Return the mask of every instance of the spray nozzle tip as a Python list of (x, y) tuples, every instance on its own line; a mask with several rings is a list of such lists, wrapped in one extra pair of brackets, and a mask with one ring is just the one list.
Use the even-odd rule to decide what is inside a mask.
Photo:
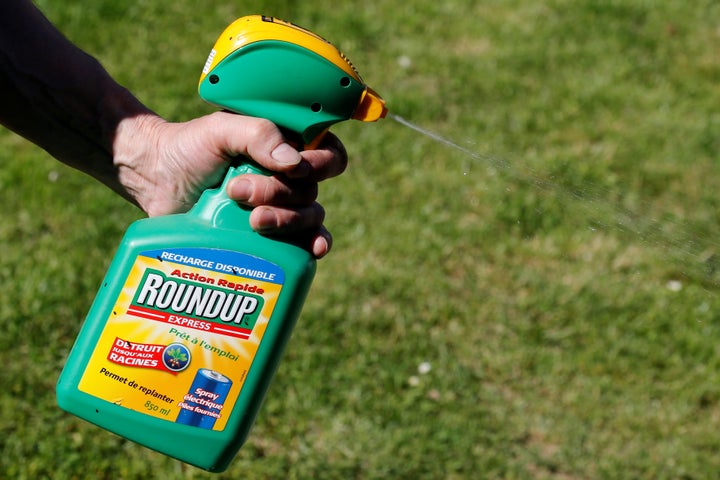
[(367, 86), (354, 113), (352, 118), (366, 122), (373, 122), (385, 117), (388, 111), (384, 100), (373, 90)]

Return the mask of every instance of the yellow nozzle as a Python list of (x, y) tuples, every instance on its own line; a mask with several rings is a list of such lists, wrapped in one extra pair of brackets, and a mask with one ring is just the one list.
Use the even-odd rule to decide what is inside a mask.
[(388, 111), (384, 100), (373, 90), (368, 86), (363, 93), (357, 108), (351, 118), (354, 119), (366, 122), (373, 122), (385, 117)]

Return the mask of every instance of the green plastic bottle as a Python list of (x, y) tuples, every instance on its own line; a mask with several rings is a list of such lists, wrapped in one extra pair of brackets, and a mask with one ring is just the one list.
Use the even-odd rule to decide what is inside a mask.
[(199, 202), (186, 214), (139, 220), (128, 229), (100, 289), (58, 385), (58, 403), (64, 409), (134, 441), (210, 471), (224, 469), (248, 433), (303, 304), (315, 272), (315, 259), (301, 247), (260, 236), (248, 226), (249, 212), (227, 197), (224, 185), (233, 177), (253, 170), (249, 165), (230, 170), (222, 187), (204, 192)]
[[(223, 471), (246, 439), (301, 310), (316, 270), (315, 258), (300, 246), (259, 235), (249, 227), (250, 210), (229, 199), (226, 192), (227, 182), (244, 173), (270, 174), (250, 162), (229, 169), (221, 186), (204, 192), (195, 206), (187, 213), (138, 220), (129, 227), (107, 272), (57, 383), (57, 400), (61, 408), (117, 434), (165, 454), (210, 471)], [(298, 27), (269, 17), (252, 16), (239, 19), (223, 33), (211, 53), (200, 80), (200, 94), (205, 100), (231, 110), (265, 116), (306, 142), (333, 123), (350, 118), (372, 121), (385, 115), (384, 102), (363, 84), (343, 54), (327, 49), (327, 42)], [(294, 71), (305, 63), (323, 78), (306, 77), (300, 85), (277, 83), (263, 81), (262, 73), (276, 68), (279, 62)], [(256, 93), (238, 101), (238, 83), (230, 81), (233, 76), (243, 77), (242, 91)], [(229, 42), (230, 37), (244, 40)]]

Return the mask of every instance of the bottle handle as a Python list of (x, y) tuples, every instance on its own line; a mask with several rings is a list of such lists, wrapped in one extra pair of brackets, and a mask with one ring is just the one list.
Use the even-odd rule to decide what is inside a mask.
[[(248, 158), (243, 158), (239, 164), (229, 167), (220, 186), (205, 190), (198, 201), (188, 213), (195, 215), (209, 222), (215, 227), (228, 226), (235, 228), (249, 228), (249, 217), (252, 207), (241, 205), (228, 197), (227, 192), (227, 186), (232, 179), (238, 176), (246, 174), (256, 174), (270, 176), (274, 174), (271, 170), (265, 168)], [(329, 130), (325, 129), (308, 144), (301, 147), (306, 150), (317, 148)], [(289, 142), (295, 149), (299, 147), (297, 143), (291, 140), (289, 135), (285, 132)]]
[(242, 163), (229, 167), (222, 182), (219, 186), (204, 191), (197, 202), (187, 213), (210, 223), (213, 227), (227, 227), (235, 229), (244, 229), (252, 231), (248, 221), (252, 208), (238, 203), (230, 198), (227, 193), (227, 188), (230, 181), (236, 177), (246, 174), (272, 175), (272, 172), (251, 161), (246, 159)]

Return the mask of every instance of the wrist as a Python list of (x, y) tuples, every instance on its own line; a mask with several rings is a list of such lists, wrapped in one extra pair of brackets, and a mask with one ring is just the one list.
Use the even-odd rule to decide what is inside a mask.
[(154, 187), (152, 179), (157, 178), (154, 152), (157, 148), (161, 129), (168, 122), (148, 110), (127, 116), (123, 116), (116, 125), (112, 139), (112, 151), (113, 163), (117, 173), (118, 193), (134, 203), (147, 213), (152, 216), (151, 194)]

